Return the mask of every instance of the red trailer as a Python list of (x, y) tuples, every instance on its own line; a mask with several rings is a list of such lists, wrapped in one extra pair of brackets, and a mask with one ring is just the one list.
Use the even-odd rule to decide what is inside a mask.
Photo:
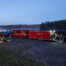
[(14, 37), (21, 37), (19, 35), (20, 31), (18, 30), (12, 30), (12, 32), (11, 36)]
[(13, 30), (11, 35), (13, 36), (11, 37), (21, 37), (25, 38), (28, 37), (28, 31), (30, 30)]
[(20, 37), (27, 38), (28, 36), (29, 30), (20, 30)]
[(46, 31), (35, 31), (23, 30), (12, 30), (12, 34), (10, 34), (14, 37), (21, 37), (26, 38), (29, 37), (27, 38), (37, 39), (46, 40), (50, 40), (50, 32)]
[(36, 39), (46, 40), (50, 40), (50, 32), (46, 31), (29, 31), (29, 38)]

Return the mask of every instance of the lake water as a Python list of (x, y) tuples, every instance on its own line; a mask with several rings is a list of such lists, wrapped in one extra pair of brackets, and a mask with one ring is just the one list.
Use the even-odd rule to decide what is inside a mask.
[[(32, 30), (39, 31), (41, 29), (39, 28), (11, 28), (13, 29), (9, 28), (1, 28), (0, 26), (0, 30), (5, 30), (3, 29), (10, 30)], [(62, 29), (64, 30), (60, 29), (62, 30), (56, 30), (57, 33), (57, 31), (60, 32), (66, 32), (66, 30)], [(48, 31), (50, 30), (46, 30), (44, 31)]]
[(13, 29), (5, 28), (8, 30), (16, 30), (14, 29), (19, 30), (37, 30), (37, 31), (41, 29), (39, 28), (13, 28), (15, 29), (11, 28)]
[(41, 29), (39, 28), (1, 28), (0, 26), (0, 30), (32, 30), (39, 31)]

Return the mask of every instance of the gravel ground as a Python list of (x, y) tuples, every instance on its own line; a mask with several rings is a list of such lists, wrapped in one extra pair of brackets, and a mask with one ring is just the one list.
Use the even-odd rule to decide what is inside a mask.
[(27, 56), (29, 58), (36, 59), (34, 60), (42, 62), (47, 66), (66, 66), (66, 45), (63, 45), (62, 41), (57, 42), (43, 41), (38, 40), (26, 39), (16, 38), (12, 38), (12, 41), (10, 42), (5, 42), (2, 44), (0, 44), (0, 46), (4, 46), (9, 49), (10, 49), (15, 52), (21, 55)]

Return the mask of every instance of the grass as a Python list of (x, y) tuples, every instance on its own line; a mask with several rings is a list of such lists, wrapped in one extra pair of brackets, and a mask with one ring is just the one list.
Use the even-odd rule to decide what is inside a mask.
[(14, 59), (11, 53), (3, 48), (0, 47), (0, 66), (18, 66), (18, 65)]
[(45, 66), (43, 63), (37, 62), (36, 61), (31, 59), (27, 59), (27, 58), (23, 56), (19, 56), (18, 54), (15, 54), (10, 51), (5, 49), (6, 48), (0, 47), (0, 66)]

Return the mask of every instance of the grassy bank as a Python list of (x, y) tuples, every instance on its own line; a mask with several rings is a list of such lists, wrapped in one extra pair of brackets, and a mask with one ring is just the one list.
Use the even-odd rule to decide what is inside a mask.
[(4, 49), (6, 48), (0, 47), (0, 66), (45, 66), (45, 65), (39, 62), (37, 62), (31, 59), (27, 59), (27, 58), (23, 56), (19, 56), (18, 54), (12, 53), (11, 51)]

